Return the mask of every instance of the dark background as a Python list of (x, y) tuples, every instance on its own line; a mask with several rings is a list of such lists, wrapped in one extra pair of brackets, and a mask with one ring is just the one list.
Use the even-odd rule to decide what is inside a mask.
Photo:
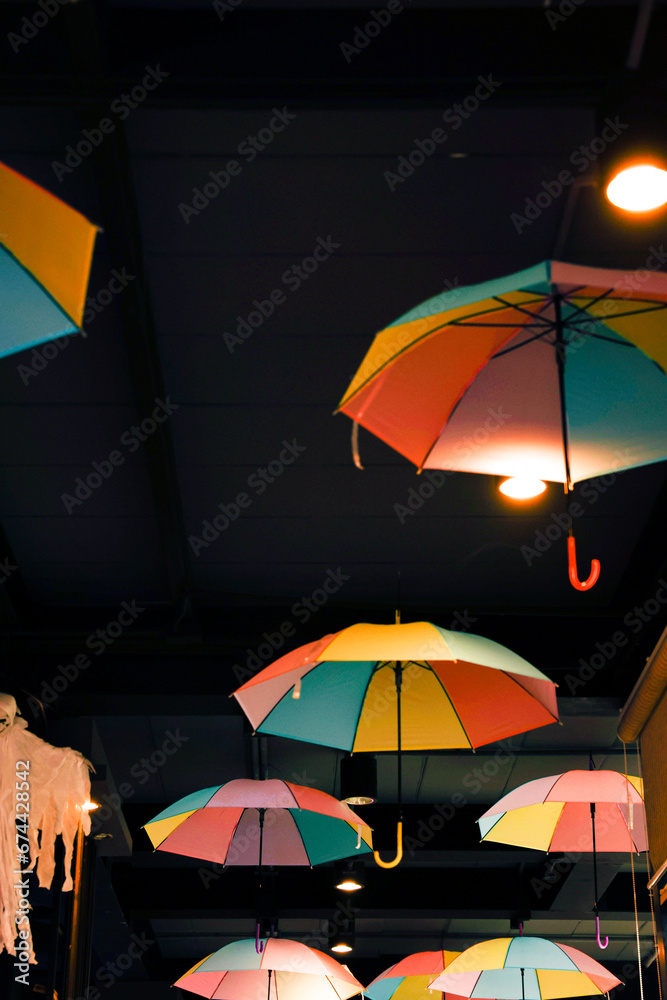
[[(665, 578), (665, 466), (640, 468), (575, 491), (586, 512), (576, 526), (581, 573), (592, 556), (602, 560), (601, 580), (589, 594), (569, 586), (564, 536), (529, 565), (522, 553), (565, 507), (560, 485), (522, 508), (501, 498), (495, 478), (456, 473), (402, 524), (396, 509), (421, 482), (408, 462), (361, 430), (362, 473), (351, 464), (349, 419), (331, 415), (376, 331), (430, 295), (552, 259), (637, 271), (665, 238), (665, 213), (631, 220), (610, 209), (601, 186), (610, 150), (520, 233), (511, 218), (541, 191), (603, 130), (606, 116), (628, 121), (627, 135), (664, 137), (666, 7), (655, 3), (637, 68), (626, 65), (640, 4), (559, 4), (410, 3), (355, 55), (342, 51), (373, 17), (367, 4), (241, 2), (233, 11), (197, 3), (80, 2), (59, 8), (24, 44), (15, 38), (41, 8), (21, 1), (0, 4), (0, 152), (2, 159), (102, 225), (88, 290), (101, 308), (45, 366), (30, 351), (0, 360), (0, 555), (17, 567), (0, 587), (2, 686), (16, 696), (32, 729), (50, 741), (83, 749), (98, 767), (95, 793), (110, 815), (95, 828), (114, 836), (97, 841), (92, 974), (103, 997), (156, 1000), (181, 973), (226, 941), (253, 934), (255, 894), (252, 872), (232, 870), (205, 887), (197, 863), (153, 851), (140, 825), (169, 803), (197, 788), (264, 772), (339, 793), (339, 753), (270, 737), (258, 742), (228, 693), (277, 654), (280, 625), (294, 626), (283, 651), (359, 621), (392, 622), (400, 570), (402, 619), (457, 623), (510, 646), (558, 682), (562, 724), (515, 738), (509, 752), (413, 754), (406, 761), (406, 835), (432, 834), (393, 872), (368, 866), (366, 888), (355, 897), (357, 942), (348, 964), (364, 984), (403, 954), (507, 934), (522, 913), (527, 931), (576, 944), (629, 979), (626, 996), (638, 995), (632, 890), (627, 856), (604, 858), (603, 923), (612, 941), (604, 955), (594, 946), (590, 863), (571, 864), (548, 889), (543, 855), (479, 842), (475, 819), (505, 791), (531, 778), (589, 764), (624, 769), (617, 715), (666, 623), (659, 581)], [(279, 934), (326, 944), (325, 927), (337, 908), (331, 869), (277, 873)], [(393, 193), (384, 176), (489, 74), (501, 86)], [(379, 804), (366, 810), (380, 846), (392, 849), (396, 762), (379, 758)], [(253, 503), (197, 555), (189, 539), (243, 490)], [(125, 462), (69, 514), (63, 497), (120, 446)], [(232, 353), (224, 337), (277, 287), (286, 300)], [(233, 158), (242, 171), (195, 217), (178, 209)], [(340, 247), (296, 290), (281, 277), (330, 237)], [(305, 450), (259, 495), (247, 481), (294, 440)], [(133, 451), (120, 440), (166, 398), (176, 405), (172, 416)], [(296, 116), (251, 163), (238, 145), (267, 126), (278, 108)], [(99, 656), (85, 643), (133, 601), (143, 610)], [(126, 952), (132, 932), (153, 942), (111, 986), (95, 975)], [(113, 131), (68, 171), (56, 166), (105, 117)], [(114, 103), (158, 66), (167, 78), (121, 117)], [(30, 973), (36, 988), (45, 984), (49, 896), (34, 913), (41, 965)], [(142, 759), (159, 759), (166, 733), (179, 731), (188, 739), (142, 782), (132, 774)], [(433, 807), (458, 792), (468, 800), (440, 830)], [(106, 307), (96, 297), (122, 269), (131, 279)], [(642, 951), (652, 952), (647, 896), (639, 893)], [(323, 607), (317, 604), (328, 573), (342, 582)], [(90, 659), (83, 671), (68, 667), (79, 653)]]

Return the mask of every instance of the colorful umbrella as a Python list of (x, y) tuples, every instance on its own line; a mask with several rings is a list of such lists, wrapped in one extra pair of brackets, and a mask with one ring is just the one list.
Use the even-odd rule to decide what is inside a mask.
[[(427, 990), (434, 977), (442, 973), (459, 954), (458, 952), (440, 950), (414, 953), (391, 966), (377, 977), (364, 991), (364, 996), (372, 1000), (429, 1000)], [(445, 1000), (458, 1000), (450, 993), (445, 995)]]
[[(245, 683), (233, 694), (257, 732), (274, 734), (351, 751), (398, 751), (398, 782), (399, 816), (401, 807), (401, 749), (415, 750), (464, 747), (473, 748), (558, 721), (555, 685), (530, 663), (501, 645), (476, 635), (450, 631), (426, 622), (388, 625), (357, 624), (286, 654)], [(399, 818), (399, 856), (402, 824)]]
[(518, 998), (522, 1000), (555, 1000), (559, 998), (603, 995), (622, 982), (588, 955), (570, 946), (537, 937), (518, 937), (493, 939), (476, 944), (462, 952), (430, 986), (435, 990), (449, 990), (464, 997), (493, 997), (499, 1000)]
[[(422, 469), (449, 469), (514, 477), (527, 477), (565, 483), (567, 489), (580, 480), (664, 460), (667, 456), (667, 339), (664, 335), (667, 303), (667, 274), (642, 272), (641, 290), (631, 292), (628, 273), (548, 261), (509, 276), (451, 291), (426, 301), (378, 333), (338, 408)], [(579, 584), (573, 542), (568, 544), (572, 584)]]
[(198, 963), (173, 985), (212, 1000), (305, 1000), (344, 1000), (363, 991), (363, 987), (347, 968), (326, 954), (299, 942), (287, 939), (269, 938), (264, 940), (261, 954), (256, 953), (254, 939), (241, 940), (225, 946)]
[(534, 780), (520, 786), (493, 805), (478, 821), (482, 839), (545, 851), (592, 852), (594, 864), (594, 907), (598, 945), (604, 949), (600, 936), (598, 908), (597, 851), (638, 852), (647, 850), (642, 780), (609, 770), (574, 770)]
[(344, 803), (321, 791), (277, 779), (263, 780), (238, 779), (189, 794), (167, 808), (144, 826), (155, 849), (230, 865), (314, 865), (369, 852), (372, 848), (371, 828)]
[(81, 328), (93, 248), (97, 227), (68, 205), (5, 165), (0, 164), (0, 343), (0, 357), (76, 332)]

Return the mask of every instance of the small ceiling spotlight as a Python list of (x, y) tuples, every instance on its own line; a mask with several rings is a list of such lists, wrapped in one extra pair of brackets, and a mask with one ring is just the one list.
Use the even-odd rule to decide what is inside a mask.
[(341, 800), (351, 805), (367, 805), (377, 800), (377, 759), (372, 755), (364, 753), (351, 756), (343, 757), (340, 763), (340, 788)]
[(638, 213), (650, 211), (667, 204), (667, 171), (650, 163), (637, 163), (621, 170), (613, 178), (606, 188), (606, 194), (609, 201), (616, 206), (629, 212)]
[(331, 951), (340, 954), (350, 953), (354, 947), (355, 928), (354, 927), (354, 918), (350, 918), (344, 921), (342, 925), (332, 932), (329, 938), (329, 947)]
[(363, 862), (343, 862), (335, 867), (335, 885), (337, 889), (347, 892), (353, 892), (364, 888), (365, 880), (365, 872)]
[(523, 478), (510, 478), (503, 481), (499, 487), (500, 492), (513, 499), (517, 499), (521, 500), (533, 498), (538, 496), (546, 490), (546, 484), (541, 480), (521, 477)]
[(81, 806), (82, 811), (86, 812), (90, 812), (99, 808), (99, 804), (93, 801), (89, 800)]

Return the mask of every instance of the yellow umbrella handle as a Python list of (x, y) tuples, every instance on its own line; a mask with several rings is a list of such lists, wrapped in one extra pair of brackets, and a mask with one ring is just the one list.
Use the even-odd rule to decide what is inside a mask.
[(395, 858), (390, 862), (386, 862), (381, 859), (378, 852), (374, 851), (374, 859), (377, 865), (383, 868), (388, 869), (396, 867), (401, 862), (403, 855), (403, 847), (402, 834), (403, 824), (401, 820), (397, 824), (397, 853)]

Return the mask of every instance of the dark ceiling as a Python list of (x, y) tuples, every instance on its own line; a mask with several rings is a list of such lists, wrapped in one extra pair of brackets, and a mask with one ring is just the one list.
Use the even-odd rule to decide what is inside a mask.
[[(542, 855), (478, 844), (474, 821), (486, 805), (523, 780), (595, 761), (622, 770), (617, 714), (667, 621), (656, 595), (667, 572), (667, 470), (659, 463), (576, 489), (586, 515), (577, 524), (580, 560), (601, 559), (601, 582), (587, 594), (568, 584), (564, 534), (536, 559), (524, 554), (565, 508), (560, 485), (523, 509), (501, 499), (492, 477), (454, 473), (412, 514), (404, 509), (420, 479), (401, 456), (361, 431), (362, 473), (352, 465), (347, 417), (331, 415), (376, 331), (428, 296), (552, 259), (636, 271), (665, 240), (665, 214), (632, 224), (612, 213), (600, 194), (598, 161), (520, 233), (512, 220), (627, 103), (642, 92), (664, 109), (667, 7), (655, 3), (637, 69), (626, 66), (641, 4), (410, 3), (358, 53), (347, 50), (372, 15), (369, 3), (78, 2), (58, 8), (32, 38), (15, 41), (37, 5), (19, 0), (0, 4), (0, 159), (58, 195), (103, 227), (94, 256), (85, 339), (76, 335), (46, 365), (31, 352), (1, 359), (0, 554), (15, 568), (0, 588), (3, 687), (15, 694), (36, 733), (87, 752), (98, 768), (97, 796), (113, 796), (138, 760), (160, 749), (168, 730), (188, 734), (184, 748), (112, 810), (98, 848), (92, 973), (126, 950), (129, 933), (146, 933), (153, 944), (103, 995), (120, 1000), (166, 998), (168, 983), (221, 943), (253, 932), (252, 874), (229, 872), (205, 890), (197, 864), (152, 852), (140, 826), (163, 806), (194, 789), (264, 770), (338, 793), (338, 753), (278, 739), (256, 740), (228, 693), (279, 649), (270, 639), (286, 621), (295, 627), (285, 650), (357, 621), (390, 622), (399, 593), (403, 619), (466, 627), (508, 645), (558, 681), (563, 724), (517, 738), (504, 765), (472, 792), (455, 818), (392, 873), (369, 867), (367, 887), (356, 900), (358, 945), (348, 964), (363, 982), (408, 951), (456, 945), (507, 931), (518, 910), (531, 911), (527, 928), (591, 950), (590, 867), (583, 860), (537, 898), (529, 886), (546, 871)], [(472, 757), (458, 753), (412, 755), (407, 763), (408, 834), (471, 780)], [(281, 935), (316, 939), (335, 906), (330, 870), (278, 877)], [(613, 944), (604, 958), (636, 987), (636, 952), (628, 860), (605, 859), (605, 914)], [(480, 77), (494, 80), (494, 93), (404, 183), (388, 183), (386, 174), (442, 121), (443, 112), (473, 93)], [(60, 692), (52, 684), (95, 633), (117, 619), (123, 601), (137, 608), (136, 620)], [(380, 804), (369, 809), (381, 845), (393, 823), (394, 760), (380, 758)], [(120, 448), (124, 460), (88, 497), (76, 486)], [(105, 117), (114, 127), (78, 164), (70, 151)], [(236, 328), (278, 288), (278, 305), (245, 339)], [(162, 401), (172, 414), (149, 435), (133, 432)], [(201, 534), (223, 505), (232, 516), (217, 538)], [(207, 205), (193, 199), (214, 173), (223, 178)], [(313, 274), (298, 269), (317, 246), (329, 248)], [(651, 952), (646, 899), (641, 896), (642, 947)], [(238, 146), (259, 133), (266, 145), (253, 156)], [(106, 304), (113, 274), (125, 275), (124, 287)], [(121, 102), (148, 75), (154, 89)], [(252, 502), (236, 516), (233, 505), (243, 491)], [(601, 669), (590, 658), (612, 645)], [(336, 581), (322, 607), (323, 581)], [(499, 760), (494, 746), (478, 760)]]

